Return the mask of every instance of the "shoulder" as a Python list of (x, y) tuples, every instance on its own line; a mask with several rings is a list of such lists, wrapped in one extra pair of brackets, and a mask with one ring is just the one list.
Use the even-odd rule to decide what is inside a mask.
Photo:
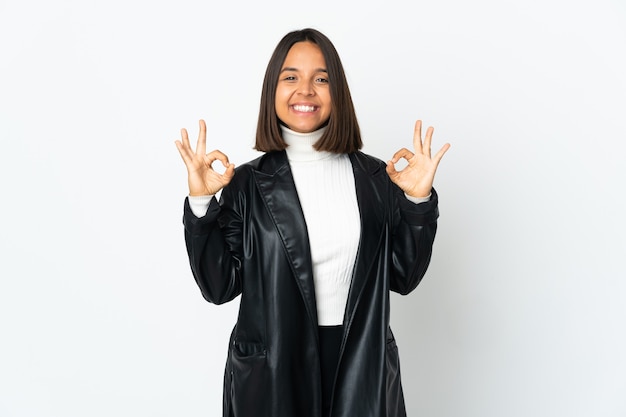
[(232, 191), (236, 190), (249, 189), (250, 185), (254, 183), (256, 178), (266, 176), (272, 176), (285, 169), (289, 169), (289, 165), (288, 160), (284, 151), (278, 151), (274, 152), (269, 152), (262, 155), (237, 167), (236, 168), (234, 177), (226, 188)]
[(380, 159), (371, 155), (359, 151), (349, 154), (350, 159), (355, 169), (360, 169), (366, 172), (371, 174), (375, 174), (386, 173), (386, 163)]
[(266, 153), (257, 158), (250, 161), (236, 168), (235, 173), (238, 175), (250, 175), (256, 172), (262, 172), (270, 175), (278, 171), (283, 167), (288, 165), (288, 160), (284, 151), (275, 151)]

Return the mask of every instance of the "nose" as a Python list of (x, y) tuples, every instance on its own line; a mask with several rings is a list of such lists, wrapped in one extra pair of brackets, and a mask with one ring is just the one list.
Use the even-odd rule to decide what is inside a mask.
[(305, 96), (311, 96), (315, 94), (314, 88), (312, 84), (312, 82), (306, 81), (302, 81), (298, 86), (298, 93)]

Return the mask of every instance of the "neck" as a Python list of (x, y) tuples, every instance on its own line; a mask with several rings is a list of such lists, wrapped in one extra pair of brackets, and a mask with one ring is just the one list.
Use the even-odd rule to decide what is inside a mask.
[(305, 133), (296, 132), (284, 126), (281, 126), (282, 135), (283, 139), (288, 146), (286, 150), (287, 156), (290, 161), (309, 161), (320, 160), (329, 158), (332, 154), (324, 151), (317, 151), (313, 146), (321, 137), (325, 131), (325, 127), (319, 129), (313, 132)]

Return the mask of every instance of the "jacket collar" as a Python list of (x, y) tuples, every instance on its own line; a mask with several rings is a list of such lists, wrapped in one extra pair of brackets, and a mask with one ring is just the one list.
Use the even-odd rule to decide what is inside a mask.
[[(255, 171), (256, 184), (272, 217), (282, 242), (312, 323), (317, 326), (317, 312), (309, 240), (305, 221), (285, 151), (268, 153), (259, 158)], [(388, 208), (385, 203), (385, 196), (381, 194), (378, 185), (384, 183), (386, 174), (381, 165), (361, 152), (349, 154), (353, 169), (361, 221), (361, 235), (358, 252), (344, 318), (344, 324), (348, 324), (358, 303), (359, 296), (369, 274), (369, 270), (379, 248), (382, 236), (381, 230), (385, 220), (385, 212)]]

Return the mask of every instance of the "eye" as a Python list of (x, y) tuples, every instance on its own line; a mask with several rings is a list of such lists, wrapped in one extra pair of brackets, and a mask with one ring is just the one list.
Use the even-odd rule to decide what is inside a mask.
[(283, 77), (282, 80), (287, 81), (295, 81), (296, 79), (297, 78), (293, 75), (287, 75)]
[(328, 84), (328, 82), (329, 82), (327, 78), (323, 77), (319, 77), (314, 80), (318, 83)]

